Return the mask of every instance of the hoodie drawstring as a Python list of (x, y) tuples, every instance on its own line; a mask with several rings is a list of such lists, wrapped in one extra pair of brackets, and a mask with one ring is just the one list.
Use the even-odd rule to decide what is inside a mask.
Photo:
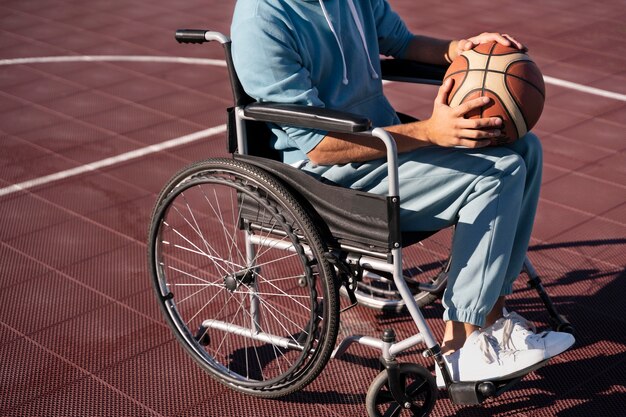
[(322, 9), (325, 18), (329, 27), (335, 38), (339, 48), (341, 55), (343, 66), (343, 74), (342, 83), (347, 86), (348, 82), (347, 73), (347, 68), (344, 54), (342, 45), (331, 21), (323, 2), (323, 0), (319, 0), (319, 3)]
[(368, 62), (371, 76), (374, 79), (378, 79), (378, 75), (373, 66), (370, 56), (368, 52), (367, 45), (362, 24), (358, 16), (356, 9), (354, 5), (353, 0), (348, 0), (348, 4), (354, 21), (357, 27)]
[[(363, 48), (369, 64), (370, 75), (374, 79), (380, 78), (374, 68), (368, 51), (362, 24), (359, 18), (354, 5), (353, 0), (348, 0), (349, 8), (353, 19), (357, 27), (362, 43)], [(318, 0), (327, 23), (334, 36), (340, 51), (343, 67), (343, 72), (342, 83), (346, 86), (349, 82), (347, 75), (347, 66), (342, 44), (338, 35), (331, 21), (328, 13), (323, 2), (325, 0)]]

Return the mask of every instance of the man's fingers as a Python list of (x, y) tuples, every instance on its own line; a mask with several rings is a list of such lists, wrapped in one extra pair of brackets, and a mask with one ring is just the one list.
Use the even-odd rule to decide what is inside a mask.
[(463, 129), (460, 133), (461, 138), (474, 140), (489, 139), (494, 138), (500, 136), (501, 132), (499, 129), (482, 130), (480, 129)]
[(453, 83), (453, 79), (449, 78), (448, 77), (438, 89), (438, 93), (435, 99), (435, 104), (440, 104), (447, 105), (448, 96), (452, 88)]
[(480, 97), (475, 99), (470, 100), (461, 104), (455, 108), (455, 113), (458, 117), (462, 117), (466, 114), (474, 110), (484, 106), (490, 103), (491, 99), (487, 97)]
[(461, 129), (487, 129), (485, 130), (494, 129), (499, 129), (502, 125), (502, 120), (498, 117), (484, 117), (486, 118), (463, 119), (458, 120), (457, 127)]
[(529, 49), (513, 37), (507, 34), (503, 34), (502, 36), (509, 40), (511, 43), (513, 45), (518, 49), (524, 52), (525, 52)]
[(473, 149), (476, 148), (480, 148), (488, 146), (491, 144), (491, 140), (481, 140), (465, 139), (461, 139), (458, 143), (457, 147), (469, 148)]

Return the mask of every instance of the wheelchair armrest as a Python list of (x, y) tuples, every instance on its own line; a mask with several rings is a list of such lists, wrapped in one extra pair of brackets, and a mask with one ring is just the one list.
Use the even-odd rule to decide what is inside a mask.
[(371, 127), (371, 123), (368, 118), (351, 113), (323, 108), (303, 105), (267, 103), (251, 103), (243, 108), (243, 116), (247, 119), (258, 121), (291, 125), (306, 128), (310, 128), (329, 131), (345, 133), (352, 133), (368, 131)]
[(382, 59), (381, 64), (382, 78), (387, 80), (394, 81), (418, 83), (436, 85), (441, 85), (447, 68), (446, 66), (442, 66), (422, 63), (410, 60), (398, 59)]

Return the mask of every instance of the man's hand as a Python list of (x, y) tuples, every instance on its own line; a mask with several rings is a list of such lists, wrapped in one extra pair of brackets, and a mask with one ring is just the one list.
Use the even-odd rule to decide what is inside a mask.
[(500, 136), (499, 126), (503, 123), (498, 117), (474, 119), (465, 119), (466, 114), (489, 103), (490, 99), (486, 97), (477, 98), (466, 102), (454, 108), (448, 107), (447, 100), (453, 85), (453, 79), (447, 79), (439, 89), (434, 105), (432, 116), (427, 121), (426, 132), (430, 142), (437, 145), (447, 147), (453, 147), (457, 146), (471, 148), (478, 148), (490, 145), (490, 139)]
[(513, 37), (507, 34), (503, 34), (492, 32), (484, 32), (479, 35), (471, 37), (467, 39), (463, 39), (456, 41), (452, 41), (449, 46), (448, 55), (449, 60), (452, 60), (462, 53), (472, 49), (481, 44), (494, 41), (504, 46), (510, 46), (526, 52), (527, 48)]

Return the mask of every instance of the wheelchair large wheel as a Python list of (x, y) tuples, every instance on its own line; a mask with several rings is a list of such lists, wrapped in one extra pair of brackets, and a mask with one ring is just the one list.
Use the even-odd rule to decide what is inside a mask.
[(192, 165), (172, 178), (159, 197), (154, 210), (149, 236), (149, 265), (159, 301), (171, 328), (188, 353), (214, 378), (233, 389), (253, 395), (270, 398), (285, 395), (300, 389), (313, 380), (321, 371), (330, 357), (338, 330), (338, 302), (333, 270), (324, 257), (324, 246), (314, 225), (296, 200), (272, 177), (251, 165), (228, 159), (214, 159)]

